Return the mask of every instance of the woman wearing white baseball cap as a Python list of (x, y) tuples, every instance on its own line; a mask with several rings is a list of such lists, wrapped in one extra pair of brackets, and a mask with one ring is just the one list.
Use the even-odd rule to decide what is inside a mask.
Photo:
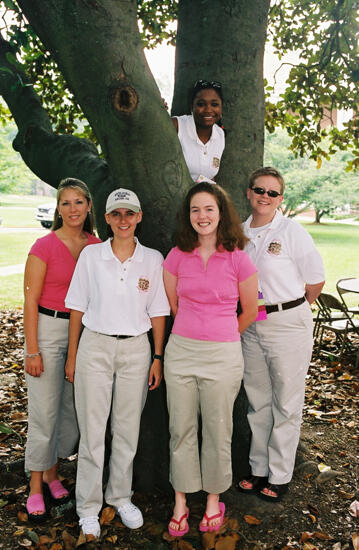
[[(81, 254), (66, 299), (66, 305), (71, 311), (68, 359), (66, 366), (66, 376), (75, 383), (75, 400), (81, 436), (79, 450), (76, 490), (77, 511), (83, 533), (100, 537), (99, 513), (103, 503), (102, 482), (106, 425), (111, 409), (112, 449), (109, 467), (109, 478), (105, 494), (105, 501), (114, 507), (124, 524), (130, 528), (139, 528), (143, 523), (141, 511), (131, 502), (133, 461), (137, 448), (140, 420), (148, 389), (152, 390), (158, 387), (162, 378), (162, 352), (165, 324), (165, 318), (170, 312), (162, 280), (162, 254), (156, 250), (142, 246), (135, 236), (136, 227), (142, 220), (141, 206), (137, 195), (129, 189), (116, 189), (107, 198), (105, 218), (112, 236), (105, 242), (88, 248), (95, 248), (91, 254)], [(147, 333), (152, 327), (155, 351), (152, 359)], [(85, 328), (80, 338), (82, 323)]]

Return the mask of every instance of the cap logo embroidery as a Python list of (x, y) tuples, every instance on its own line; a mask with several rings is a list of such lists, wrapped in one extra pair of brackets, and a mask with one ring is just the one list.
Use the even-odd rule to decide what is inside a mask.
[(267, 251), (269, 254), (276, 255), (280, 255), (282, 246), (280, 241), (273, 241), (269, 243)]
[(144, 277), (140, 277), (138, 280), (138, 284), (137, 287), (139, 290), (143, 292), (147, 292), (149, 289), (149, 281), (148, 279)]
[(127, 191), (119, 191), (114, 194), (114, 200), (128, 200), (130, 197), (130, 193)]

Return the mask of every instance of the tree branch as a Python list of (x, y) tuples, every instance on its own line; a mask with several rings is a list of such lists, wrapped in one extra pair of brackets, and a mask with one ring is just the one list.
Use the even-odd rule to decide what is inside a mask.
[(106, 163), (100, 159), (96, 147), (89, 141), (69, 135), (60, 136), (53, 133), (50, 121), (32, 85), (15, 56), (10, 45), (0, 33), (0, 92), (7, 104), (15, 120), (19, 131), (13, 143), (14, 149), (18, 151), (29, 168), (41, 179), (56, 188), (62, 178), (70, 176), (84, 179), (85, 175), (92, 174), (92, 181), (85, 179), (92, 191), (108, 177), (108, 169)]

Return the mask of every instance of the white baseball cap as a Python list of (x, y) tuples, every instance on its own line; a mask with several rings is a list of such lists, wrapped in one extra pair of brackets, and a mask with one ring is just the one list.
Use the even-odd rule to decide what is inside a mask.
[(108, 197), (106, 203), (106, 214), (108, 214), (114, 210), (118, 208), (127, 208), (135, 212), (139, 212), (141, 210), (141, 206), (138, 198), (136, 194), (132, 191), (127, 189), (120, 188), (113, 191)]

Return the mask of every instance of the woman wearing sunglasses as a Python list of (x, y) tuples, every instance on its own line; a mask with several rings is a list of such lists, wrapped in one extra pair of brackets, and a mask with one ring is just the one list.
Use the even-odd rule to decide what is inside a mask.
[(254, 323), (241, 335), (245, 367), (244, 374), (244, 384), (249, 402), (248, 420), (252, 431), (250, 458), (251, 475), (239, 482), (238, 489), (244, 493), (257, 493), (262, 499), (277, 502), (287, 490), (293, 473), (296, 450), (299, 439), (302, 409), (304, 400), (305, 380), (312, 352), (312, 316), (310, 305), (319, 295), (324, 284), (324, 270), (322, 260), (310, 236), (305, 229), (294, 220), (284, 217), (278, 209), (283, 200), (284, 180), (278, 171), (269, 166), (257, 170), (251, 175), (247, 195), (253, 212), (244, 224), (244, 231), (250, 240), (245, 249), (258, 269), (259, 286), (263, 294), (265, 304), (264, 319)]
[(212, 81), (198, 80), (195, 84), (191, 92), (190, 105), (192, 114), (175, 117), (171, 118), (176, 129), (182, 148), (186, 163), (193, 181), (198, 181), (201, 176), (213, 180), (218, 172), (221, 158), (225, 145), (225, 135), (223, 129), (219, 126), (222, 113), (222, 105), (223, 101), (222, 88), (220, 82)]

